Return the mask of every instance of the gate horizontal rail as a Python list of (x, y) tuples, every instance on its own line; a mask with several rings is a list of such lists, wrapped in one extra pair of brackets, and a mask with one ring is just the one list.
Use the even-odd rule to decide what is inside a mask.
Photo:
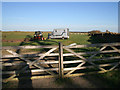
[[(86, 72), (89, 73), (97, 72), (100, 73), (104, 73), (112, 70), (116, 68), (120, 63), (120, 48), (116, 47), (117, 46), (119, 46), (120, 47), (120, 43), (102, 43), (100, 44), (79, 45), (76, 45), (72, 44), (68, 46), (64, 46), (60, 44), (59, 45), (59, 49), (58, 46), (14, 46), (2, 47), (2, 50), (5, 50), (9, 52), (14, 55), (3, 55), (2, 58), (2, 65), (3, 67), (22, 66), (26, 65), (26, 63), (11, 63), (3, 60), (6, 59), (19, 58), (23, 60), (24, 61), (26, 61), (29, 67), (32, 66), (38, 67), (40, 69), (31, 69), (31, 72), (32, 74), (42, 72), (49, 73), (50, 75), (37, 76), (40, 77), (54, 77), (58, 76), (61, 78), (65, 77), (81, 75), (85, 75), (86, 74), (81, 72), (79, 73), (73, 73), (78, 70), (80, 70), (78, 71), (93, 68), (98, 69), (101, 71)], [(18, 54), (15, 52), (11, 50), (14, 49), (37, 49), (39, 48), (51, 48), (48, 52), (44, 53), (34, 54), (23, 54), (25, 55)], [(76, 52), (71, 48), (86, 48), (89, 47), (98, 47), (101, 49), (98, 51)], [(4, 69), (2, 75), (7, 74), (14, 74), (6, 80), (4, 81), (7, 82), (11, 80), (15, 79), (16, 73), (16, 71), (4, 71)], [(101, 54), (111, 54), (113, 53), (118, 53), (118, 55), (116, 56), (111, 56), (98, 58), (94, 58), (96, 55)], [(56, 60), (46, 60), (43, 58), (47, 56), (48, 57), (49, 57), (53, 56), (58, 57), (60, 58)], [(93, 61), (111, 61), (109, 60), (114, 60), (111, 62), (103, 63), (99, 63), (97, 64)], [(77, 57), (77, 61), (76, 59), (70, 60), (71, 59), (66, 60), (62, 57), (72, 57)], [(34, 58), (38, 57), (39, 58), (35, 61), (31, 61), (28, 59), (26, 58), (32, 58), (30, 57)], [(105, 50), (108, 46), (112, 48), (112, 50)], [(47, 68), (45, 68), (41, 66), (46, 65), (51, 66)], [(64, 53), (63, 49), (67, 50), (69, 52), (65, 53)], [(58, 53), (55, 52), (53, 53), (58, 47)], [(29, 72), (29, 70), (28, 70), (26, 70), (22, 73)], [(89, 55), (89, 57), (85, 57), (82, 55)], [(54, 65), (56, 64), (58, 65), (54, 67), (51, 65)], [(77, 66), (73, 66), (73, 64), (78, 64)], [(66, 67), (67, 65), (71, 65), (70, 67)], [(108, 69), (104, 68), (106, 67), (111, 67)], [(56, 71), (56, 74), (52, 72)], [(19, 62), (19, 60), (15, 61), (18, 62)], [(116, 60), (118, 61), (113, 61)], [(88, 64), (90, 65), (85, 65)], [(63, 62), (62, 60), (63, 58)]]
[[(6, 55), (2, 56), (2, 59), (7, 58), (11, 58), (24, 57), (33, 57), (42, 56), (44, 54), (27, 54), (23, 55)], [(107, 51), (102, 51), (90, 52), (86, 52), (76, 53), (79, 55), (91, 54), (100, 53), (113, 53), (118, 51), (114, 50), (105, 50)], [(59, 53), (52, 53), (48, 55), (46, 56), (59, 56)], [(74, 54), (70, 53), (67, 53), (63, 54), (63, 56), (74, 56)], [(120, 49), (118, 49), (119, 50), (120, 52)]]
[[(42, 69), (44, 70), (40, 69), (35, 69), (31, 70), (32, 73), (37, 72), (51, 71), (58, 71), (60, 69), (58, 68), (51, 68), (47, 69)], [(67, 71), (75, 69), (83, 69), (90, 68), (94, 68), (94, 66), (84, 66), (82, 67), (77, 67), (79, 68), (72, 67), (68, 68), (64, 68), (64, 71)], [(111, 66), (118, 64), (116, 63), (110, 63), (108, 64), (101, 64), (98, 66), (102, 67)], [(15, 71), (5, 71), (1, 74), (15, 74)], [(31, 71), (28, 70), (23, 73), (29, 72)]]

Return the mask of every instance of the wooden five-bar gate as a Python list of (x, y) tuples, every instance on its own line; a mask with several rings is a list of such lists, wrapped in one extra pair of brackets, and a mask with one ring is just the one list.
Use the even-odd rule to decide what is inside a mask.
[[(78, 76), (87, 74), (98, 73), (102, 73), (106, 72), (119, 68), (120, 60), (120, 43), (109, 43), (95, 44), (81, 45), (77, 45), (74, 43), (68, 46), (61, 45), (63, 44), (61, 43), (57, 46), (14, 46), (2, 47), (2, 51), (5, 53), (6, 51), (10, 54), (6, 55), (2, 55), (2, 61), (1, 59), (2, 65), (2, 69), (3, 81), (4, 83), (9, 81), (12, 80), (19, 80), (17, 79), (20, 75), (20, 73), (24, 73), (31, 72), (31, 79), (40, 78), (44, 78), (57, 77), (61, 78), (73, 76)], [(44, 48), (44, 53), (39, 53), (31, 54), (32, 51), (28, 51), (30, 52), (26, 54), (16, 52), (15, 50), (30, 49), (38, 49), (41, 48), (40, 50)]]

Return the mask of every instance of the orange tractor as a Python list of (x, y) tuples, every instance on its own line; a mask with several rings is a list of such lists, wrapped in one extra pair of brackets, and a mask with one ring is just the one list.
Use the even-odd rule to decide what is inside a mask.
[(29, 38), (31, 37), (28, 35), (27, 36), (24, 40), (26, 42), (38, 40), (46, 40), (48, 38), (44, 38), (41, 32), (40, 31), (36, 31), (33, 38)]
[(36, 31), (34, 35), (34, 40), (46, 40), (46, 37), (45, 39), (40, 31)]

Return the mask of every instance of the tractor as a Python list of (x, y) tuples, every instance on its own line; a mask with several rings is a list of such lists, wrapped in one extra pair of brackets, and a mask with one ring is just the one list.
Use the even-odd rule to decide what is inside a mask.
[(33, 39), (32, 37), (31, 39), (29, 35), (27, 35), (27, 37), (23, 40), (26, 42), (38, 40), (46, 40), (48, 38), (44, 38), (41, 31), (35, 31)]
[(34, 39), (32, 40), (46, 40), (46, 38), (44, 38), (42, 32), (40, 31), (36, 31), (34, 35)]
[(40, 31), (36, 31), (34, 35), (34, 40), (43, 40), (43, 36), (41, 32)]

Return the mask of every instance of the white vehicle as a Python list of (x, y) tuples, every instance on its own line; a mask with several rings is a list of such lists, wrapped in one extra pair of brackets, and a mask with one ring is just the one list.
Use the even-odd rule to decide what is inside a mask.
[(50, 34), (48, 34), (48, 38), (51, 39), (68, 39), (69, 37), (69, 29), (67, 28), (65, 29), (54, 29), (52, 33)]

